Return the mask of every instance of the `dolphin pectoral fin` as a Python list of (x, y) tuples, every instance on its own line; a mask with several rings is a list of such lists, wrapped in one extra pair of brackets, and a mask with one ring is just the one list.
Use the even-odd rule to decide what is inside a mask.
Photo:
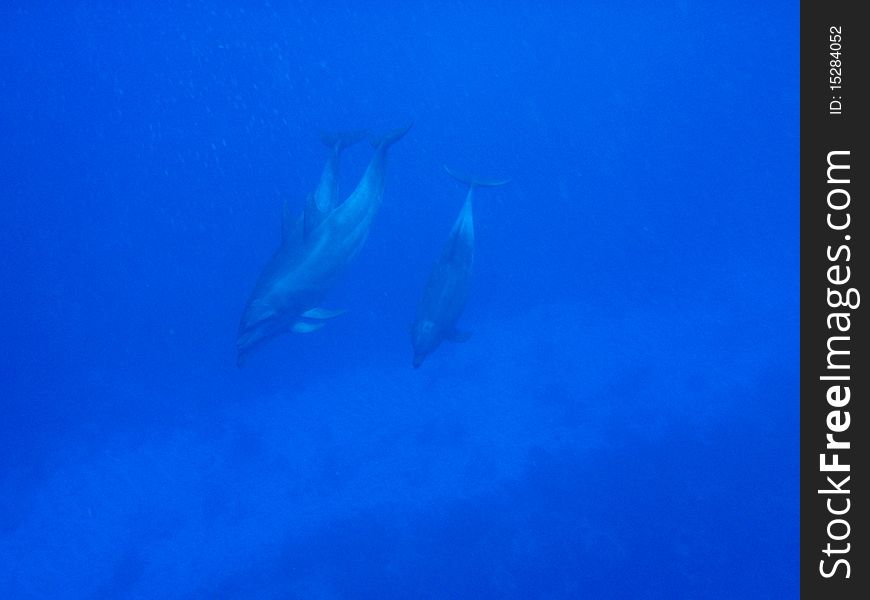
[(300, 321), (295, 323), (292, 327), (292, 331), (296, 333), (309, 333), (315, 331), (319, 329), (326, 324), (322, 322), (316, 323), (312, 323)]
[(346, 312), (344, 309), (332, 310), (316, 307), (304, 312), (301, 316), (308, 319), (323, 320), (334, 318)]
[(461, 343), (466, 341), (471, 338), (472, 332), (470, 331), (461, 331), (454, 328), (444, 333), (444, 339), (456, 343)]

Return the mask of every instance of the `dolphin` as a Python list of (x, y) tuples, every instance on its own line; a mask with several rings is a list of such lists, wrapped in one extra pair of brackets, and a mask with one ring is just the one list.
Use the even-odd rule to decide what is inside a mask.
[(405, 135), (412, 125), (408, 125), (373, 141), (374, 154), (364, 174), (354, 190), (346, 200), (334, 206), (328, 196), (324, 207), (330, 209), (311, 230), (305, 226), (306, 216), (294, 219), (285, 208), (282, 242), (260, 275), (244, 310), (239, 327), (237, 340), (238, 362), (240, 367), (249, 350), (267, 340), (288, 331), (305, 333), (317, 330), (328, 320), (344, 312), (319, 308), (319, 303), (346, 266), (359, 252), (368, 236), (371, 223), (381, 204), (385, 180), (387, 150)]
[(509, 180), (484, 180), (461, 176), (445, 166), (445, 170), (456, 179), (468, 185), (468, 193), (441, 255), (432, 270), (417, 309), (416, 317), (411, 329), (414, 368), (419, 368), (426, 356), (434, 352), (443, 340), (462, 342), (470, 338), (470, 332), (458, 331), (456, 324), (466, 302), (473, 263), (474, 245), (473, 200), (475, 188), (482, 186), (502, 186)]
[(324, 166), (317, 187), (307, 198), (304, 213), (304, 229), (306, 234), (314, 230), (338, 203), (339, 167), (341, 153), (344, 149), (355, 144), (368, 135), (367, 131), (361, 131), (334, 133), (321, 132), (321, 141), (330, 149), (331, 154)]
[(368, 132), (364, 130), (351, 132), (320, 132), (321, 141), (329, 148), (331, 153), (322, 171), (316, 189), (307, 196), (303, 212), (298, 218), (293, 215), (290, 203), (285, 199), (283, 207), (282, 241), (300, 239), (299, 236), (306, 235), (315, 229), (325, 217), (338, 203), (339, 165), (342, 151), (367, 136)]

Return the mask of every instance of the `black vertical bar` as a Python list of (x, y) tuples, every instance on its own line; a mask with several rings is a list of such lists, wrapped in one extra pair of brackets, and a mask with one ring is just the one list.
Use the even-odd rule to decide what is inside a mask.
[(867, 348), (866, 310), (861, 294), (867, 291), (867, 239), (870, 235), (867, 205), (867, 131), (863, 112), (869, 109), (865, 83), (870, 64), (865, 55), (870, 22), (858, 17), (859, 2), (814, 1), (801, 4), (801, 487), (801, 593), (806, 598), (868, 598), (870, 567), (866, 518), (868, 495), (859, 493), (870, 484), (865, 466), (868, 447), (867, 409), (870, 361), (863, 350)]

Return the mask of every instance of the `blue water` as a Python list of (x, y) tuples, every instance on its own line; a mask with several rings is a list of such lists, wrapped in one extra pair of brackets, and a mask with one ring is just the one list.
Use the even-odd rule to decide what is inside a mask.
[[(798, 595), (798, 2), (655, 2), (407, 2), (362, 9), (363, 3), (257, 3), (162, 3), (118, 10), (103, 3), (4, 3), (0, 10), (0, 332), (0, 598), (784, 598)], [(414, 120), (413, 130), (390, 151), (385, 198), (366, 245), (323, 305), (348, 311), (316, 333), (278, 337), (236, 368), (235, 335), (242, 309), (259, 272), (280, 240), (281, 205), (286, 198), (300, 211), (329, 153), (317, 138), (321, 129), (389, 130)], [(463, 345), (446, 343), (414, 371), (408, 330), (422, 289), (466, 194), (441, 168), (512, 181), (477, 193), (475, 273), (461, 327), (474, 333)], [(341, 190), (349, 194), (373, 153), (364, 142), (346, 151)]]

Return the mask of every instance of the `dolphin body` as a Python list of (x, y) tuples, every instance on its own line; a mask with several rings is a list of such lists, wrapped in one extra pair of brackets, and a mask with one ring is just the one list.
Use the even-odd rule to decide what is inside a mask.
[(466, 302), (473, 263), (474, 245), (473, 200), (475, 188), (481, 186), (497, 186), (505, 184), (508, 180), (488, 181), (460, 176), (445, 166), (450, 175), (469, 186), (468, 193), (445, 246), (430, 275), (417, 310), (416, 318), (411, 328), (412, 345), (414, 353), (413, 366), (418, 369), (427, 356), (436, 350), (442, 340), (462, 342), (470, 338), (470, 333), (457, 330), (456, 324)]
[(410, 124), (383, 137), (375, 143), (375, 152), (363, 176), (354, 190), (344, 202), (337, 204), (335, 186), (340, 143), (336, 145), (316, 191), (309, 199), (302, 218), (292, 218), (285, 203), (282, 242), (260, 275), (244, 310), (238, 331), (237, 344), (239, 367), (252, 348), (273, 337), (289, 331), (305, 333), (317, 330), (329, 319), (344, 312), (319, 308), (318, 304), (348, 263), (356, 256), (367, 238), (372, 220), (380, 206), (383, 195), (387, 150), (410, 129)]

